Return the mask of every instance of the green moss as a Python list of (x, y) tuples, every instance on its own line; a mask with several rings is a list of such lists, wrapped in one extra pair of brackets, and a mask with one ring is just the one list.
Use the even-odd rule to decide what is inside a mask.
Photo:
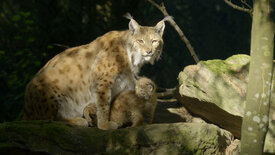
[(235, 73), (233, 72), (239, 72), (242, 68), (243, 67), (247, 65), (250, 61), (250, 56), (242, 54), (237, 54), (239, 55), (234, 55), (230, 57), (225, 60), (216, 59), (212, 60), (205, 61), (201, 61), (200, 64), (204, 65), (206, 67), (211, 71), (216, 74), (227, 74), (231, 75)]
[(143, 131), (142, 128), (138, 127), (135, 127), (130, 129), (126, 128), (111, 131), (109, 134), (109, 141), (106, 152), (112, 154), (139, 154), (140, 151), (139, 148), (146, 144), (144, 143), (148, 143), (148, 140), (144, 133), (144, 129)]
[[(169, 154), (187, 154), (200, 152), (204, 152), (203, 144), (212, 145), (213, 141), (207, 142), (201, 138), (208, 140), (207, 136), (213, 136), (208, 134), (213, 134), (219, 128), (207, 125), (179, 123), (171, 124), (155, 124), (146, 126), (131, 128), (127, 128), (115, 130), (104, 131), (94, 128), (78, 127), (59, 122), (39, 121), (23, 121), (21, 122), (13, 122), (5, 123), (0, 125), (0, 152), (8, 148), (20, 148), (27, 149), (31, 151), (35, 151), (37, 150), (51, 154), (94, 154), (98, 153), (109, 154), (139, 154), (160, 153), (165, 151)], [(209, 129), (201, 134), (201, 130), (205, 130), (205, 128)]]
[[(1, 134), (0, 142), (11, 142), (16, 141), (16, 143), (21, 143), (25, 146), (31, 148), (38, 148), (43, 146), (48, 148), (49, 152), (58, 152), (59, 149), (68, 150), (74, 151), (77, 147), (74, 145), (78, 143), (72, 139), (72, 132), (73, 127), (64, 123), (59, 122), (39, 121), (19, 121), (17, 122), (3, 123), (0, 127), (0, 132), (3, 133), (9, 132), (9, 137), (6, 137)], [(69, 143), (67, 142), (70, 141)]]
[(216, 59), (214, 60), (202, 61), (199, 63), (205, 66), (211, 71), (216, 74), (221, 74), (223, 73), (228, 74), (232, 74), (232, 71), (229, 69), (228, 64), (227, 64), (222, 60)]

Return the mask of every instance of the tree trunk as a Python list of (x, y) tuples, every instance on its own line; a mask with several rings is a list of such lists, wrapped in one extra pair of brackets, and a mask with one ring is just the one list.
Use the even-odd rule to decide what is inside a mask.
[(265, 138), (267, 132), (268, 126), (269, 110), (270, 104), (271, 84), (273, 63), (274, 37), (275, 28), (274, 21), (272, 21), (271, 14), (274, 8), (269, 4), (274, 4), (274, 0), (254, 0), (253, 13), (253, 17), (251, 37), (251, 60), (249, 72), (249, 79), (247, 95), (246, 103), (245, 112), (242, 125), (241, 140), (241, 154), (254, 154), (252, 155), (262, 154)]

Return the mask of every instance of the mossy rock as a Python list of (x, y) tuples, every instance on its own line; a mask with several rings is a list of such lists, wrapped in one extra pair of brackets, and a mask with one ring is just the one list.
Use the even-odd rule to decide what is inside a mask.
[(233, 115), (239, 116), (243, 116), (244, 110), (244, 104), (247, 84), (245, 80), (239, 78), (241, 72), (243, 72), (247, 67), (249, 63), (249, 56), (245, 55), (236, 55), (224, 60), (214, 60), (202, 61), (195, 65), (188, 66), (181, 72), (180, 72), (178, 77), (179, 83), (179, 94), (182, 95), (191, 97), (196, 98), (201, 101), (203, 101), (214, 104), (220, 108), (228, 112)]
[[(240, 138), (241, 134), (241, 130), (242, 118), (244, 114), (244, 110), (246, 97), (250, 59), (249, 55), (238, 54), (240, 55), (234, 55), (224, 60), (215, 59), (215, 60), (202, 61), (195, 65), (186, 66), (183, 71), (179, 73), (178, 79), (179, 83), (178, 90), (176, 94), (177, 98), (189, 112), (204, 118), (209, 122), (216, 124), (232, 133), (236, 137)], [(271, 104), (270, 111), (270, 118), (269, 129), (266, 140), (265, 147), (265, 152), (275, 153), (274, 135), (275, 123), (275, 104)], [(275, 98), (274, 81), (273, 83), (272, 88), (271, 103), (275, 102)], [(275, 76), (273, 76), (273, 81), (275, 80)]]
[(214, 73), (217, 74), (229, 74), (234, 75), (234, 73), (239, 72), (240, 72), (241, 69), (249, 65), (250, 60), (250, 56), (242, 54), (237, 54), (239, 55), (234, 55), (230, 57), (225, 60), (216, 59), (212, 60), (204, 61), (200, 61), (199, 63), (204, 65), (210, 70)]
[(214, 125), (197, 123), (182, 123), (160, 124), (155, 124), (132, 128), (126, 128), (106, 131), (100, 130), (96, 128), (71, 126), (71, 125), (59, 122), (39, 121), (22, 121), (18, 122), (8, 122), (0, 125), (0, 154), (73, 154), (153, 154), (223, 154), (226, 148), (230, 145), (232, 136), (229, 132), (221, 129)]

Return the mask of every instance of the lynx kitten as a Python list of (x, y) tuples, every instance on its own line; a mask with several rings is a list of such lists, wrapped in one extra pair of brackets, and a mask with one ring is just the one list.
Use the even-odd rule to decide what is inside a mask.
[[(155, 86), (154, 82), (147, 78), (140, 78), (136, 83), (136, 85), (135, 90), (127, 90), (122, 92), (117, 96), (116, 96), (114, 100), (111, 104), (110, 115), (110, 121), (114, 122), (119, 127), (128, 123), (132, 123), (132, 127), (142, 125), (145, 117), (148, 121), (148, 123), (152, 123), (155, 110), (157, 103), (156, 88), (156, 84)], [(85, 119), (89, 122), (90, 126), (92, 123), (92, 125), (96, 124), (95, 115), (96, 117), (96, 108), (95, 104), (90, 104), (85, 108), (84, 109), (84, 115)], [(94, 116), (92, 120), (90, 116)]]

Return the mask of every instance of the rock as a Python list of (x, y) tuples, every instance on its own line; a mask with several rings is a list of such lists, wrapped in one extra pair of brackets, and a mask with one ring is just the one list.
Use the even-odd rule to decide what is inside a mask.
[(159, 124), (155, 124), (138, 127), (105, 131), (89, 127), (79, 127), (73, 126), (60, 122), (38, 121), (23, 121), (19, 122), (9, 122), (0, 124), (0, 154), (147, 154), (223, 154), (228, 151), (228, 149), (231, 143), (232, 134), (214, 125), (204, 123), (181, 123)]
[[(192, 113), (196, 114), (205, 118), (211, 122), (217, 124), (233, 133), (236, 137), (240, 137), (241, 124), (242, 118), (244, 111), (244, 105), (246, 90), (247, 81), (246, 76), (239, 76), (245, 69), (249, 62), (249, 56), (245, 55), (238, 55), (229, 58), (225, 61), (221, 60), (216, 60), (202, 61), (196, 65), (193, 65), (185, 67), (184, 71), (179, 74), (179, 94), (178, 98), (183, 105)], [(238, 78), (242, 77), (242, 79)]]
[[(244, 110), (247, 88), (250, 57), (247, 55), (235, 55), (225, 60), (217, 60), (201, 61), (196, 65), (192, 65), (185, 67), (178, 77), (179, 83), (178, 91), (176, 93), (177, 98), (187, 109), (191, 113), (202, 117), (208, 121), (217, 125), (231, 132), (235, 137), (240, 138), (241, 134), (241, 130), (242, 118), (244, 114)], [(270, 150), (267, 152), (275, 152), (275, 144), (270, 142), (275, 140), (275, 135), (273, 134), (275, 130), (271, 130), (274, 123), (270, 123), (270, 129), (267, 135), (265, 147), (265, 151)], [(270, 112), (270, 122), (275, 121), (274, 104), (270, 104), (272, 105)], [(274, 88), (272, 91), (272, 101), (273, 103), (275, 100)]]

